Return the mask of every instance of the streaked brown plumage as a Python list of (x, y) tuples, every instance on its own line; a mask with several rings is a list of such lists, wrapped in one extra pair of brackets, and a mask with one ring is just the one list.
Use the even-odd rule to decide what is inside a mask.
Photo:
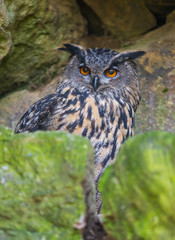
[[(121, 145), (129, 136), (133, 136), (134, 132), (134, 114), (140, 101), (139, 83), (133, 59), (144, 54), (144, 52), (140, 51), (119, 53), (109, 49), (84, 49), (80, 46), (65, 44), (65, 48), (61, 49), (71, 53), (70, 59), (60, 79), (61, 81), (55, 93), (49, 95), (40, 100), (30, 107), (30, 109), (26, 112), (17, 125), (15, 131), (16, 133), (27, 132), (32, 132), (38, 130), (55, 130), (68, 132), (89, 138), (91, 143), (95, 150), (95, 170), (96, 168), (95, 181), (97, 185), (103, 172), (108, 165), (114, 162)], [(97, 212), (100, 212), (101, 203), (97, 189)]]

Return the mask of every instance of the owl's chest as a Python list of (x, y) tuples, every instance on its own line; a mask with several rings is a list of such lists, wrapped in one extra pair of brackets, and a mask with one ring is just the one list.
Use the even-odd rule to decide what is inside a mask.
[(111, 99), (99, 98), (89, 95), (84, 96), (80, 95), (81, 96), (72, 96), (67, 99), (61, 99), (60, 101), (59, 108), (56, 109), (57, 117), (57, 125), (56, 129), (60, 131), (64, 131), (83, 136), (88, 137), (89, 139), (93, 138), (108, 137), (114, 130), (118, 122), (119, 110), (119, 105), (117, 101)]

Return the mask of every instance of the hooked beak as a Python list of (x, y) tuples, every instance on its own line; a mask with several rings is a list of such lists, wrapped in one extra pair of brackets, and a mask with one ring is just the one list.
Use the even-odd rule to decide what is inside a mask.
[(92, 81), (92, 84), (93, 86), (95, 92), (99, 86), (99, 76), (95, 76)]

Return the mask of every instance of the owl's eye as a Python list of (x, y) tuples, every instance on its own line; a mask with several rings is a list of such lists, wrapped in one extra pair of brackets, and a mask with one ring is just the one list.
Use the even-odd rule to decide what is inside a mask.
[(88, 75), (90, 73), (90, 69), (88, 67), (84, 66), (83, 66), (81, 67), (80, 68), (80, 73), (83, 75)]
[(110, 68), (106, 70), (105, 73), (107, 77), (111, 77), (111, 78), (116, 76), (118, 71), (116, 70), (118, 69)]

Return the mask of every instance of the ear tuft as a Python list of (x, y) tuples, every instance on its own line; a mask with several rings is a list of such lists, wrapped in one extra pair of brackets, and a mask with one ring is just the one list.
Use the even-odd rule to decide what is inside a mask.
[(77, 45), (69, 44), (64, 44), (65, 48), (61, 48), (57, 49), (60, 50), (66, 51), (74, 55), (81, 51), (82, 49), (82, 47)]
[(137, 51), (133, 52), (128, 52), (128, 59), (135, 59), (135, 58), (143, 56), (146, 52), (144, 51)]
[(62, 50), (68, 52), (73, 55), (77, 55), (80, 60), (82, 61), (84, 58), (84, 52), (82, 47), (78, 45), (68, 44), (64, 44), (65, 48), (60, 48), (57, 50)]
[(140, 57), (145, 54), (145, 51), (133, 51), (131, 52), (125, 52), (117, 54), (113, 59), (112, 64), (122, 63), (123, 62), (130, 59), (134, 59), (138, 57)]

